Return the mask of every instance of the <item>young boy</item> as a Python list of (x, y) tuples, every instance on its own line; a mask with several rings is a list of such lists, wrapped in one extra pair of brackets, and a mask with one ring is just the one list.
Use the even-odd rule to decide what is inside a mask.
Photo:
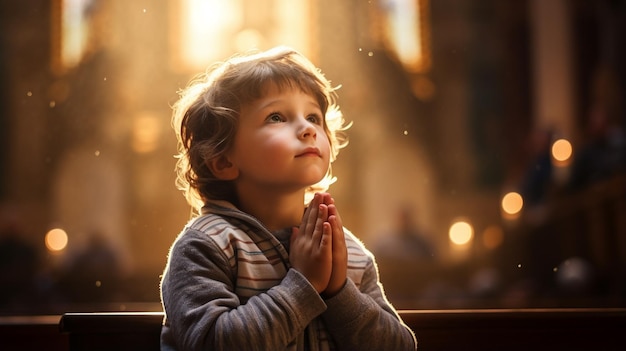
[(345, 142), (342, 136), (344, 121), (334, 102), (333, 88), (313, 64), (296, 51), (282, 46), (268, 51), (234, 58), (217, 66), (185, 89), (174, 106), (173, 123), (179, 141), (178, 184), (190, 204), (197, 209), (198, 216), (189, 222), (172, 246), (161, 284), (162, 303), (166, 314), (161, 337), (162, 349), (196, 350), (416, 350), (416, 341), (412, 331), (403, 323), (384, 295), (373, 256), (343, 225), (333, 199), (326, 191), (332, 180), (330, 165)]

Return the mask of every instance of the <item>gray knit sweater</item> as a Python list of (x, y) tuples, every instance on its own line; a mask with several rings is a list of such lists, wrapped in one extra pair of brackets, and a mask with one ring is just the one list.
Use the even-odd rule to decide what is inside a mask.
[(348, 282), (338, 294), (325, 300), (301, 274), (290, 267), (288, 252), (290, 229), (271, 233), (257, 220), (224, 202), (207, 205), (202, 215), (190, 221), (172, 245), (161, 283), (161, 298), (166, 315), (161, 336), (161, 350), (416, 350), (415, 335), (401, 320), (384, 295), (373, 257), (353, 235), (346, 230), (346, 243), (348, 251)]

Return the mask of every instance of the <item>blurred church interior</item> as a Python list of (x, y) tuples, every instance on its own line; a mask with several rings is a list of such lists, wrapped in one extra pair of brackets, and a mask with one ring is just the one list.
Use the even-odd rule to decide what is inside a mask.
[(389, 300), (399, 309), (558, 307), (625, 307), (626, 299), (626, 1), (622, 0), (232, 0), (42, 0), (22, 1), (0, 0), (0, 287), (0, 314), (52, 314), (73, 311), (159, 311), (159, 280), (170, 244), (190, 217), (190, 208), (174, 184), (176, 142), (170, 124), (171, 107), (180, 89), (212, 63), (243, 51), (288, 44), (307, 55), (337, 87), (338, 102), (351, 127), (348, 132), (350, 142), (332, 166), (338, 181), (330, 188), (346, 225), (376, 256)]

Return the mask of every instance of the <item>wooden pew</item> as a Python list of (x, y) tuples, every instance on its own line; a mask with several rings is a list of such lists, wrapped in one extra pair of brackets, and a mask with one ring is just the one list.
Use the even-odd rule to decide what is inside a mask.
[(65, 333), (61, 333), (59, 329), (60, 315), (38, 315), (36, 316), (0, 316), (0, 350), (5, 351), (27, 351), (34, 350), (57, 351), (65, 351), (69, 350), (69, 335)]
[[(419, 341), (418, 351), (453, 350), (492, 350), (505, 351), (528, 350), (626, 350), (626, 309), (614, 308), (612, 309), (531, 309), (509, 310), (404, 310), (400, 311), (403, 320), (415, 331)], [(61, 332), (69, 335), (69, 350), (158, 350), (162, 313), (134, 313), (68, 313), (63, 315), (60, 321)]]

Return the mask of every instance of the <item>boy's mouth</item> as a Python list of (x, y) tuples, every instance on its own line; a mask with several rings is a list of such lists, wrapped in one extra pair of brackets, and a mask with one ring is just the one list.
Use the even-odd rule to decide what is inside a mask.
[(307, 148), (300, 153), (295, 156), (298, 157), (304, 157), (309, 156), (320, 157), (321, 155), (319, 149), (312, 147), (308, 147), (310, 148)]

